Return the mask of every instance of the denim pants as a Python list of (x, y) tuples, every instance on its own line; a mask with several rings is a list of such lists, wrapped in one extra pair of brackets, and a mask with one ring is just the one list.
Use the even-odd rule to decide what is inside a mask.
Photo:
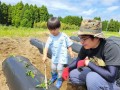
[(119, 88), (116, 84), (116, 82), (114, 83), (107, 82), (106, 80), (97, 73), (89, 70), (89, 68), (85, 68), (84, 71), (88, 73), (82, 74), (82, 72), (81, 72), (77, 69), (72, 70), (70, 73), (70, 80), (72, 84), (81, 85), (86, 85), (87, 86), (87, 90), (120, 90), (120, 86)]

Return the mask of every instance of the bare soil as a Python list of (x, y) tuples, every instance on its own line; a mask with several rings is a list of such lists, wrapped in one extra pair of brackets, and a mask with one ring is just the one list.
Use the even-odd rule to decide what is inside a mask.
[[(40, 54), (40, 53), (38, 49), (30, 44), (29, 40), (30, 40), (29, 36), (28, 38), (0, 38), (0, 90), (9, 90), (9, 87), (7, 86), (7, 82), (2, 70), (2, 63), (5, 59), (11, 55), (20, 55), (25, 57), (29, 59), (32, 64), (36, 67), (37, 67), (38, 70), (44, 74), (44, 66), (43, 66), (44, 64), (42, 62), (42, 56), (44, 55)], [(50, 60), (48, 60), (47, 65), (47, 77), (49, 78), (51, 77), (50, 72), (51, 72), (50, 67)], [(62, 86), (60, 90), (68, 90), (67, 87), (67, 81), (64, 81)], [(38, 38), (38, 39), (43, 41), (45, 42), (47, 38), (48, 37), (41, 37), (43, 38)], [(79, 89), (74, 89), (71, 87), (70, 86), (69, 90), (81, 90)]]

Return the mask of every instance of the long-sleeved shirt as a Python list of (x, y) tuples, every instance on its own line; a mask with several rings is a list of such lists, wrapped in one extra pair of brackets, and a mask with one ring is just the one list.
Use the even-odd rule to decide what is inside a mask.
[(118, 73), (117, 73), (119, 69), (117, 68), (120, 67), (120, 51), (119, 46), (115, 44), (115, 43), (110, 40), (103, 40), (105, 39), (101, 40), (99, 46), (96, 48), (92, 49), (88, 49), (86, 50), (83, 46), (81, 49), (76, 60), (71, 63), (68, 67), (70, 68), (70, 70), (77, 68), (77, 63), (80, 59), (81, 60), (85, 59), (85, 57), (91, 58), (96, 57), (101, 59), (105, 62), (106, 66), (102, 67), (95, 64), (96, 63), (89, 62), (88, 67), (99, 74), (100, 75), (109, 82), (114, 82), (116, 78)]

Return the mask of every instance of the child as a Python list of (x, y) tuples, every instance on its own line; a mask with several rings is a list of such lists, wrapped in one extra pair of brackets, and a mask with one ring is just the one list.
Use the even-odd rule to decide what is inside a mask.
[(68, 55), (67, 48), (69, 52), (72, 59), (74, 57), (71, 46), (73, 43), (65, 33), (60, 32), (60, 27), (61, 25), (59, 20), (57, 19), (59, 18), (53, 17), (49, 19), (47, 23), (47, 26), (51, 34), (48, 39), (46, 43), (44, 51), (44, 52), (43, 60), (44, 64), (47, 58), (48, 47), (49, 48), (50, 48), (52, 52), (52, 56), (51, 67), (52, 70), (51, 71), (52, 78), (50, 79), (51, 83), (54, 83), (57, 79), (56, 86), (59, 89), (61, 87), (62, 83), (62, 72), (64, 67), (63, 66), (68, 63)]

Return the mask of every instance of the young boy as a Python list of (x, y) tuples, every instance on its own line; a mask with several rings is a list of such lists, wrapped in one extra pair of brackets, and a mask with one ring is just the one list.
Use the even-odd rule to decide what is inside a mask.
[(53, 17), (49, 19), (47, 23), (47, 26), (51, 34), (50, 35), (46, 43), (44, 51), (44, 52), (43, 60), (44, 64), (47, 58), (48, 47), (49, 48), (50, 48), (52, 52), (52, 56), (51, 67), (52, 70), (51, 71), (52, 78), (50, 79), (51, 83), (54, 83), (57, 79), (56, 86), (59, 89), (61, 87), (62, 83), (62, 72), (64, 67), (63, 66), (68, 63), (68, 55), (67, 48), (69, 52), (72, 59), (74, 57), (71, 46), (73, 43), (65, 33), (60, 32), (60, 27), (61, 25), (59, 20), (57, 19), (59, 18)]

